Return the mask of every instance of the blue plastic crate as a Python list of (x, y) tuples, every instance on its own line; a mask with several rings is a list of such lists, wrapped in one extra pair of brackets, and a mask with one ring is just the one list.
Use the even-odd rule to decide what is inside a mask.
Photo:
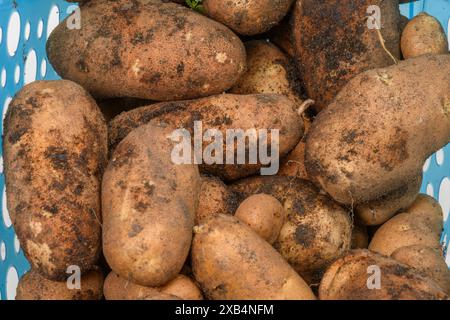
[[(11, 99), (18, 90), (26, 84), (35, 80), (50, 79), (58, 79), (57, 75), (47, 60), (45, 52), (45, 43), (51, 30), (77, 7), (62, 0), (0, 0), (0, 107), (3, 117)], [(2, 192), (0, 222), (0, 299), (14, 299), (18, 280), (29, 268), (13, 229), (6, 206), (3, 170), (3, 160), (0, 149), (0, 191)], [(450, 144), (428, 160), (424, 168), (425, 175), (422, 192), (430, 194), (439, 200), (443, 206), (445, 217), (445, 229), (442, 240), (446, 246), (450, 240), (450, 221), (448, 217), (450, 209)], [(401, 5), (401, 10), (404, 15), (411, 17), (422, 11), (426, 11), (439, 19), (448, 32), (450, 22), (450, 0), (422, 0), (414, 3)], [(447, 255), (447, 262), (450, 266), (450, 249)]]

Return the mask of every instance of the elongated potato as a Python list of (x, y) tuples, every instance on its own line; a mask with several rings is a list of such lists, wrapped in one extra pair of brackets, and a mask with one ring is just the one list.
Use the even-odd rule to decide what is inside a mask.
[(65, 20), (53, 31), (47, 43), (47, 54), (51, 63), (60, 76), (78, 82), (96, 97), (131, 97), (162, 101), (189, 99), (218, 94), (230, 88), (245, 70), (246, 64), (245, 48), (237, 36), (228, 28), (178, 4), (153, 0), (118, 0), (112, 2), (108, 0), (95, 0), (81, 7), (82, 29), (69, 29)]
[(353, 1), (331, 0), (324, 1), (310, 0), (298, 0), (294, 9), (294, 44), (298, 61), (299, 70), (308, 96), (316, 102), (315, 106), (319, 111), (325, 109), (348, 81), (360, 73), (371, 69), (388, 66), (394, 64), (393, 58), (384, 50), (372, 18), (367, 18), (373, 14), (367, 10), (372, 6), (377, 6), (380, 10), (379, 14), (382, 22), (380, 31), (385, 41), (385, 46), (396, 58), (400, 57), (399, 47), (400, 37), (398, 26), (400, 15), (397, 0), (363, 0)]
[(228, 26), (235, 31), (243, 35), (254, 35), (266, 32), (284, 18), (294, 0), (257, 0), (235, 1), (211, 0), (203, 0), (202, 3), (207, 15), (213, 19), (222, 23)]
[(368, 71), (359, 75), (348, 83), (328, 109), (318, 115), (308, 132), (306, 140), (306, 168), (310, 178), (337, 201), (349, 205), (358, 204), (376, 199), (402, 187), (422, 173), (423, 164), (430, 155), (450, 142), (450, 55), (431, 55), (402, 61), (396, 66)]
[(103, 296), (103, 276), (101, 272), (93, 270), (81, 277), (79, 289), (75, 288), (71, 289), (66, 281), (58, 282), (49, 280), (41, 276), (38, 272), (31, 270), (20, 279), (17, 289), (16, 300), (100, 300)]
[(449, 298), (444, 291), (432, 280), (424, 276), (416, 270), (395, 260), (372, 252), (368, 250), (354, 250), (336, 261), (326, 272), (321, 282), (319, 290), (319, 298), (322, 300), (437, 300), (445, 300)]
[(402, 53), (405, 59), (411, 58), (427, 54), (444, 54), (449, 52), (449, 46), (445, 32), (442, 26), (438, 20), (424, 12), (422, 12), (407, 23), (407, 24), (403, 31), (401, 38), (401, 47)]
[(448, 294), (450, 294), (450, 270), (447, 265), (441, 250), (437, 250), (432, 248), (421, 245), (413, 245), (400, 248), (394, 251), (391, 256), (393, 259), (410, 266), (420, 271), (436, 282)]
[(245, 94), (268, 93), (279, 94), (287, 96), (299, 106), (303, 103), (302, 88), (302, 84), (295, 66), (289, 57), (274, 45), (264, 40), (254, 40), (245, 43), (247, 54), (247, 71), (232, 88), (229, 92), (236, 94)]
[(25, 86), (15, 97), (9, 107), (4, 123), (4, 138), (3, 142), (6, 183), (7, 202), (10, 215), (25, 254), (35, 271), (52, 280), (64, 280), (67, 276), (66, 271), (69, 266), (76, 265), (84, 273), (90, 270), (99, 257), (101, 243), (100, 181), (107, 158), (107, 130), (105, 121), (95, 102), (83, 88), (73, 82), (60, 80), (61, 81), (38, 81)]
[(174, 128), (148, 124), (133, 131), (119, 144), (114, 153), (103, 178), (102, 193), (102, 203), (104, 219), (103, 230), (103, 250), (105, 257), (113, 271), (125, 279), (140, 285), (156, 287), (164, 284), (176, 277), (182, 268), (189, 253), (200, 185), (200, 180), (197, 165), (177, 165), (172, 162), (171, 153), (174, 146), (169, 137)]
[[(110, 125), (110, 148), (113, 149), (132, 129), (149, 122), (163, 122), (177, 128), (189, 130), (194, 141), (194, 128), (196, 123), (203, 126), (196, 131), (204, 134), (209, 130), (219, 130), (223, 141), (213, 136), (211, 140), (205, 139), (203, 143), (203, 155), (210, 156), (215, 164), (209, 164), (205, 162), (199, 167), (202, 173), (211, 174), (226, 180), (234, 180), (259, 173), (264, 166), (261, 162), (260, 154), (253, 165), (249, 160), (251, 154), (258, 155), (255, 151), (256, 144), (260, 145), (264, 140), (260, 130), (268, 130), (267, 147), (273, 151), (270, 171), (278, 169), (276, 165), (279, 160), (276, 149), (278, 149), (279, 157), (283, 157), (292, 150), (301, 138), (303, 133), (303, 123), (296, 110), (297, 106), (285, 96), (270, 94), (240, 95), (225, 94), (197, 100), (163, 103), (140, 108), (122, 114), (112, 121)], [(248, 140), (240, 149), (235, 140), (229, 144), (235, 155), (232, 159), (234, 164), (230, 164), (227, 160), (227, 136), (231, 130), (241, 131), (245, 134), (254, 132), (257, 136), (252, 148)], [(208, 152), (213, 140), (223, 148), (223, 159), (221, 153), (214, 155)], [(272, 144), (272, 130), (279, 130), (279, 144)], [(236, 164), (236, 155), (243, 156), (245, 164)], [(220, 160), (225, 164), (216, 164)]]
[(422, 174), (405, 185), (377, 199), (360, 204), (355, 207), (356, 216), (366, 225), (378, 225), (382, 224), (399, 212), (408, 208), (415, 200), (419, 194), (422, 182)]
[(245, 224), (232, 216), (219, 215), (211, 218), (196, 228), (192, 249), (192, 264), (195, 277), (200, 284), (205, 294), (209, 299), (218, 300), (310, 300), (316, 298), (306, 283), (270, 245)]
[(275, 176), (271, 177), (254, 177), (240, 180), (229, 186), (242, 200), (253, 194), (265, 193), (273, 196), (282, 203), (287, 215), (286, 220), (276, 241), (274, 246), (308, 284), (315, 284), (319, 282), (323, 273), (330, 263), (350, 249), (351, 241), (351, 232), (352, 226), (349, 213), (327, 196), (323, 194), (308, 181), (297, 179), (292, 177)]
[(105, 300), (142, 300), (151, 298), (161, 294), (172, 295), (184, 300), (203, 300), (202, 293), (193, 280), (183, 275), (179, 275), (164, 286), (160, 287), (148, 287), (139, 285), (122, 278), (113, 272), (111, 272), (105, 280), (104, 287)]
[(201, 187), (199, 197), (199, 202), (197, 211), (195, 224), (197, 225), (203, 222), (208, 217), (220, 214), (226, 214), (233, 215), (238, 206), (237, 200), (235, 196), (221, 180), (215, 177), (202, 176), (201, 181)]
[(396, 216), (386, 222), (377, 230), (372, 239), (369, 246), (370, 250), (389, 256), (396, 250), (402, 247), (414, 245), (421, 245), (440, 250), (440, 239), (443, 226), (443, 212), (438, 202), (431, 197), (424, 195), (420, 195), (413, 204), (407, 211)]

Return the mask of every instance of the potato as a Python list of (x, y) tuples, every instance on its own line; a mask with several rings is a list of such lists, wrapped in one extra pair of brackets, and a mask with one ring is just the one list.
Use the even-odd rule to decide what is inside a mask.
[(314, 284), (320, 281), (321, 276), (330, 263), (350, 249), (352, 224), (348, 212), (342, 208), (327, 196), (323, 194), (309, 182), (291, 177), (272, 176), (274, 177), (256, 177), (241, 180), (230, 186), (231, 190), (244, 199), (253, 194), (265, 193), (273, 196), (281, 202), (287, 214), (286, 221), (274, 246), (308, 284)]
[(208, 217), (220, 214), (226, 214), (233, 215), (238, 206), (237, 200), (233, 193), (229, 191), (227, 186), (219, 179), (215, 177), (203, 176), (201, 179), (201, 187), (199, 197), (199, 201), (196, 218), (196, 225), (203, 222)]
[(304, 162), (305, 156), (305, 150), (306, 144), (303, 138), (292, 151), (288, 155), (283, 161), (281, 165), (279, 170), (278, 175), (283, 176), (290, 176), (302, 179), (309, 180), (308, 177)]
[(447, 265), (441, 251), (428, 247), (420, 245), (413, 245), (400, 248), (394, 251), (391, 256), (393, 259), (410, 266), (422, 272), (431, 279), (433, 279), (448, 295), (450, 292), (450, 270)]
[(414, 201), (419, 194), (422, 182), (422, 175), (419, 176), (403, 186), (377, 199), (369, 201), (368, 202), (356, 205), (355, 210), (356, 215), (365, 225), (379, 225), (384, 223), (400, 211), (408, 208)]
[(245, 48), (237, 36), (229, 29), (181, 5), (157, 0), (118, 0), (112, 2), (108, 0), (95, 0), (81, 8), (82, 26), (80, 30), (68, 29), (65, 20), (53, 31), (47, 43), (47, 54), (52, 65), (61, 77), (78, 82), (97, 98), (131, 97), (162, 101), (189, 99), (219, 94), (232, 87), (245, 70), (246, 66)]
[(433, 55), (406, 60), (392, 67), (372, 70), (359, 75), (348, 83), (328, 109), (318, 115), (307, 133), (305, 163), (309, 177), (338, 202), (349, 205), (355, 205), (376, 199), (404, 186), (422, 173), (423, 164), (430, 155), (444, 146), (450, 141), (450, 59), (450, 55)]
[(119, 276), (112, 271), (105, 280), (104, 287), (104, 292), (106, 300), (141, 300), (148, 299), (152, 300), (160, 295), (170, 295), (185, 300), (203, 300), (202, 293), (195, 283), (189, 278), (183, 275), (179, 275), (164, 286), (160, 287), (145, 287), (131, 282)]
[(356, 220), (353, 225), (352, 234), (351, 245), (351, 249), (367, 249), (369, 244), (369, 237), (367, 227), (358, 220)]
[(404, 29), (401, 38), (401, 49), (405, 59), (416, 57), (427, 54), (443, 54), (448, 53), (449, 46), (445, 32), (442, 26), (438, 20), (424, 12), (422, 12), (411, 20), (408, 23)]
[(369, 247), (370, 250), (389, 256), (399, 248), (414, 245), (422, 245), (436, 249), (440, 249), (440, 237), (443, 226), (443, 215), (442, 210), (438, 202), (429, 196), (422, 195), (417, 198), (415, 202), (407, 211), (396, 216), (389, 220), (378, 229), (371, 240)]
[(43, 277), (36, 270), (31, 270), (20, 279), (17, 290), (16, 300), (101, 300), (103, 296), (102, 287), (103, 289), (103, 276), (101, 272), (93, 270), (81, 277), (80, 284), (80, 289), (69, 289), (67, 281), (59, 282), (49, 280)]
[[(114, 149), (115, 145), (121, 140), (134, 128), (151, 121), (158, 122), (163, 122), (175, 127), (189, 130), (193, 138), (195, 121), (201, 122), (203, 134), (210, 129), (218, 130), (222, 133), (224, 158), (220, 160), (225, 164), (208, 164), (204, 163), (199, 167), (202, 173), (218, 176), (224, 180), (229, 181), (260, 173), (263, 166), (259, 158), (256, 164), (251, 164), (248, 160), (252, 148), (247, 141), (245, 150), (236, 152), (238, 145), (234, 143), (235, 157), (238, 152), (246, 157), (245, 164), (226, 164), (226, 155), (227, 145), (226, 140), (227, 130), (267, 130), (270, 137), (272, 130), (279, 130), (279, 157), (283, 157), (296, 146), (303, 134), (303, 124), (296, 110), (297, 106), (286, 97), (280, 95), (268, 94), (242, 95), (225, 94), (197, 100), (163, 103), (140, 108), (122, 114), (112, 121), (110, 125), (110, 148)], [(212, 141), (204, 140), (203, 145), (203, 155)], [(278, 169), (275, 164), (278, 156), (274, 153), (272, 169)], [(268, 147), (276, 150), (277, 146), (272, 144), (269, 136)], [(260, 145), (263, 140), (257, 139), (256, 143)]]
[(203, 0), (202, 4), (207, 15), (213, 19), (226, 25), (238, 33), (244, 35), (254, 35), (263, 33), (267, 31), (277, 24), (287, 13), (294, 0), (279, 0), (275, 1), (269, 0), (228, 1), (218, 0)]
[(209, 219), (203, 224), (195, 229), (195, 234), (192, 249), (192, 264), (195, 277), (200, 284), (206, 296), (213, 300), (311, 300), (316, 298), (311, 290), (303, 280), (271, 246), (244, 223), (232, 216), (219, 215)]
[(283, 207), (279, 201), (272, 196), (265, 194), (255, 194), (244, 200), (238, 208), (235, 215), (238, 219), (245, 223), (270, 244), (273, 244), (278, 237), (285, 220), (285, 212)]
[[(325, 109), (349, 80), (364, 71), (394, 64), (394, 56), (397, 60), (400, 56), (399, 42), (400, 38), (398, 27), (400, 16), (397, 0), (368, 0), (352, 1), (330, 0), (325, 1), (309, 0), (298, 0), (294, 9), (294, 43), (300, 74), (304, 83), (307, 95), (316, 102), (315, 106), (318, 111)], [(368, 14), (368, 8), (375, 5), (381, 9), (382, 26), (380, 32), (385, 41), (385, 46), (391, 55), (384, 49), (379, 37), (379, 33)]]
[(247, 71), (230, 91), (230, 93), (239, 94), (271, 93), (285, 95), (293, 101), (299, 106), (303, 104), (302, 89), (302, 84), (295, 67), (290, 58), (274, 45), (264, 40), (254, 40), (245, 43), (247, 54)]
[(102, 203), (104, 219), (103, 230), (103, 249), (105, 257), (113, 271), (125, 279), (140, 285), (155, 287), (163, 285), (175, 278), (182, 268), (189, 253), (200, 186), (200, 178), (197, 165), (175, 165), (170, 156), (174, 144), (168, 137), (174, 128), (149, 124), (132, 131), (117, 147), (104, 175), (102, 189)]
[[(322, 300), (436, 300), (434, 299), (445, 300), (449, 298), (445, 293), (435, 282), (419, 273), (414, 269), (398, 262), (395, 260), (372, 252), (368, 250), (354, 250), (349, 253), (332, 264), (325, 274), (321, 282), (319, 290), (319, 298)], [(380, 287), (377, 286), (377, 280), (378, 276), (380, 281)]]
[(11, 102), (4, 121), (4, 138), (3, 142), (7, 203), (12, 222), (25, 254), (33, 269), (50, 280), (65, 280), (67, 267), (74, 265), (80, 267), (82, 273), (89, 271), (98, 260), (101, 244), (100, 180), (107, 158), (107, 130), (105, 121), (93, 98), (78, 85), (69, 81), (37, 81), (25, 86)]

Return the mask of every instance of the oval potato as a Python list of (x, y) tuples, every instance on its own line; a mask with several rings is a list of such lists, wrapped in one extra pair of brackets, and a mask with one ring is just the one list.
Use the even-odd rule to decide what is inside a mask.
[(404, 186), (421, 174), (425, 160), (432, 154), (450, 142), (450, 60), (450, 55), (428, 55), (403, 61), (392, 67), (371, 70), (358, 75), (347, 84), (329, 107), (317, 116), (307, 134), (305, 163), (309, 178), (339, 202), (348, 205), (355, 205), (376, 199)]
[(316, 298), (306, 283), (272, 247), (245, 224), (234, 217), (230, 216), (219, 215), (211, 218), (200, 226), (196, 227), (192, 250), (192, 265), (195, 277), (200, 284), (206, 296), (213, 300), (312, 300)]
[(200, 178), (197, 165), (177, 165), (172, 162), (171, 153), (174, 146), (169, 137), (174, 128), (149, 124), (133, 130), (119, 145), (114, 152), (103, 178), (102, 193), (102, 202), (104, 218), (103, 231), (103, 251), (106, 259), (112, 270), (125, 279), (140, 285), (155, 287), (163, 285), (173, 279), (181, 270), (189, 253), (200, 186)]
[[(395, 260), (372, 252), (368, 250), (353, 250), (343, 257), (334, 262), (325, 274), (321, 282), (319, 290), (319, 296), (321, 300), (438, 300), (447, 300), (448, 296), (445, 293), (435, 282), (419, 273), (414, 269)], [(381, 282), (378, 288), (376, 278), (377, 274), (381, 277)]]
[(254, 35), (266, 32), (282, 20), (287, 13), (294, 0), (257, 0), (235, 1), (211, 0), (203, 0), (202, 4), (207, 15), (213, 19), (222, 23), (228, 26), (235, 31), (243, 35)]
[(105, 121), (97, 105), (90, 95), (81, 86), (69, 81), (60, 80), (56, 81), (37, 81), (25, 86), (15, 97), (10, 104), (4, 122), (4, 157), (7, 203), (12, 222), (25, 254), (33, 269), (51, 280), (65, 280), (67, 268), (73, 265), (80, 267), (82, 273), (89, 271), (98, 260), (101, 247), (101, 219), (100, 190), (101, 178), (107, 159), (107, 129)]
[(98, 98), (131, 97), (162, 101), (190, 99), (218, 94), (232, 87), (245, 70), (246, 66), (245, 48), (237, 36), (226, 27), (178, 4), (156, 0), (118, 0), (113, 2), (106, 0), (96, 0), (81, 6), (82, 29), (69, 29), (65, 20), (53, 31), (47, 43), (47, 54), (50, 62), (61, 77), (77, 82)]
[[(234, 154), (245, 155), (245, 164), (231, 164), (227, 164), (226, 153), (227, 148), (226, 137), (233, 130), (244, 131), (244, 134), (254, 132), (258, 135), (256, 143), (261, 144), (263, 140), (259, 130), (267, 130), (269, 138), (266, 146), (270, 149), (274, 149), (270, 171), (276, 171), (279, 160), (276, 153), (277, 148), (279, 157), (283, 157), (294, 148), (303, 135), (303, 124), (297, 112), (297, 107), (291, 100), (281, 95), (267, 94), (241, 95), (224, 94), (196, 100), (162, 103), (139, 108), (122, 114), (114, 119), (110, 124), (110, 148), (112, 149), (133, 129), (149, 122), (166, 123), (176, 128), (188, 130), (194, 138), (194, 124), (201, 125), (197, 131), (204, 133), (210, 129), (220, 131), (223, 141), (217, 140), (223, 149), (223, 159), (220, 154), (210, 158), (221, 160), (225, 164), (210, 164), (204, 163), (199, 167), (202, 173), (217, 176), (227, 181), (232, 181), (244, 177), (260, 173), (266, 166), (261, 163), (259, 156), (255, 164), (249, 162), (250, 155), (258, 155), (258, 151), (251, 147), (247, 141), (245, 147), (243, 142), (239, 152), (237, 143), (231, 144)], [(279, 144), (272, 144), (271, 134), (272, 130), (279, 130)], [(203, 140), (203, 156), (210, 145), (211, 141)], [(235, 163), (236, 159), (232, 157)]]
[(20, 279), (17, 289), (16, 300), (101, 300), (103, 296), (103, 276), (101, 272), (93, 270), (82, 276), (80, 281), (81, 289), (69, 289), (67, 281), (58, 282), (49, 280), (41, 276), (38, 272), (31, 270)]

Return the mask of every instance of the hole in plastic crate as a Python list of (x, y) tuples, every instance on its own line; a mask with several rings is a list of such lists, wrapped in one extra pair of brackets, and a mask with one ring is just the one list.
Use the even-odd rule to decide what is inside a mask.
[(30, 50), (30, 51), (27, 56), (25, 63), (24, 70), (24, 84), (28, 84), (36, 80), (37, 64), (37, 58), (36, 53), (34, 50)]
[(6, 287), (6, 291), (7, 299), (10, 300), (14, 300), (16, 295), (16, 291), (19, 279), (18, 274), (15, 268), (16, 267), (11, 266), (7, 272), (6, 281), (7, 286)]
[(3, 30), (0, 26), (0, 45), (2, 43), (3, 37)]
[(12, 224), (7, 207), (7, 201), (6, 192), (6, 188), (3, 188), (2, 201), (2, 211), (4, 224), (7, 228), (11, 227)]
[(43, 20), (41, 20), (43, 19), (39, 20), (37, 28), (37, 37), (40, 39), (42, 36), (44, 24), (43, 26)]
[(0, 83), (2, 88), (3, 86), (3, 89), (6, 85), (6, 79), (7, 75), (6, 70), (4, 67), (1, 72), (0, 79)]
[(18, 254), (20, 250), (20, 242), (16, 234), (15, 233), (14, 240), (14, 247), (16, 254)]
[(7, 44), (8, 52), (10, 56), (14, 56), (17, 50), (20, 38), (21, 31), (20, 33), (21, 24), (19, 12), (15, 11), (11, 15), (7, 29)]
[(20, 74), (21, 70), (19, 65), (18, 64), (15, 68), (14, 79), (15, 84), (18, 84), (20, 80)]
[(442, 181), (440, 185), (439, 194), (439, 200), (441, 204), (443, 211), (444, 217), (444, 221), (447, 221), (450, 209), (450, 179), (447, 177), (442, 180)]
[(12, 100), (12, 98), (11, 97), (7, 97), (5, 100), (2, 113), (2, 121), (4, 120), (7, 110), (9, 107), (9, 105)]
[(47, 27), (47, 38), (49, 37), (52, 31), (56, 28), (60, 21), (59, 10), (58, 6), (54, 5), (51, 9), (49, 15)]
[(4, 157), (0, 156), (0, 174), (4, 173), (3, 172), (3, 158)]
[(46, 76), (47, 70), (47, 63), (45, 58), (44, 58), (41, 63), (40, 72), (42, 77), (44, 78)]
[(6, 257), (6, 246), (4, 242), (2, 241), (0, 245), (0, 257), (2, 261), (5, 261)]
[(30, 24), (28, 20), (25, 25), (24, 32), (24, 37), (25, 41), (29, 40), (30, 34), (30, 27), (31, 29)]
[(424, 172), (428, 171), (429, 168), (431, 163), (431, 158), (428, 158), (425, 162), (424, 167), (423, 165), (423, 170)]
[(440, 149), (442, 150), (437, 151), (436, 156), (436, 161), (439, 166), (442, 166), (444, 162), (444, 157), (445, 157), (444, 153), (444, 149)]
[(427, 185), (426, 192), (429, 196), (434, 197), (434, 189), (432, 184), (430, 183)]

